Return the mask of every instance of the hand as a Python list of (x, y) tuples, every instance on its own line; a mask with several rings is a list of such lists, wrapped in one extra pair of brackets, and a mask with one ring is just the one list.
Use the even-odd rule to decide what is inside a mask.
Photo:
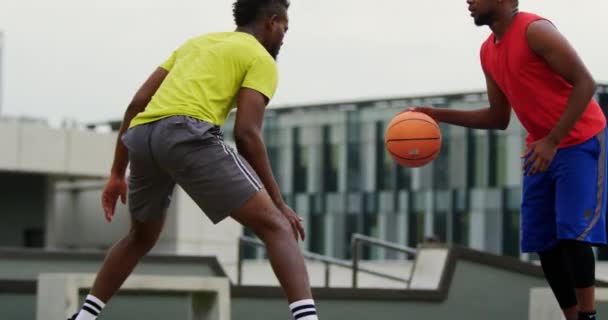
[(436, 118), (434, 114), (435, 109), (434, 107), (426, 106), (420, 106), (416, 107), (409, 107), (400, 112), (400, 113), (409, 112), (418, 112), (423, 113), (429, 116), (434, 119)]
[(102, 196), (102, 207), (105, 213), (105, 217), (108, 222), (111, 222), (115, 212), (115, 208), (118, 198), (120, 197), (122, 203), (126, 205), (126, 199), (127, 185), (125, 181), (124, 177), (112, 175), (109, 179), (103, 191)]
[(305, 233), (304, 228), (302, 222), (302, 218), (297, 215), (289, 206), (284, 204), (277, 207), (284, 215), (290, 223), (292, 227), (297, 242), (299, 237), (303, 241), (305, 238)]
[(523, 167), (524, 172), (528, 171), (526, 175), (530, 176), (537, 173), (541, 173), (547, 171), (558, 149), (558, 144), (557, 144), (547, 137), (546, 137), (529, 145), (522, 157), (523, 158), (529, 157), (524, 164)]

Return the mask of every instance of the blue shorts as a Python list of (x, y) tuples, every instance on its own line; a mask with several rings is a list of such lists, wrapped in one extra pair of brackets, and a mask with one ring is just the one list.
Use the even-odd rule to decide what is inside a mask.
[(549, 249), (559, 241), (564, 239), (584, 241), (593, 245), (605, 245), (607, 240), (606, 232), (605, 209), (606, 205), (607, 163), (606, 151), (607, 147), (606, 130), (603, 130), (600, 134), (578, 145), (559, 149), (547, 171), (529, 176), (524, 173), (521, 218), (521, 248), (523, 252), (539, 252)]

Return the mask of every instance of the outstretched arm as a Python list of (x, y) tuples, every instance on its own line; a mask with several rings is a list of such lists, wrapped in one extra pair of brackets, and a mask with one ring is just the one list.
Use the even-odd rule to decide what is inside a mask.
[(471, 128), (480, 129), (506, 129), (510, 121), (511, 109), (509, 102), (499, 87), (490, 75), (485, 73), (488, 94), (490, 105), (489, 107), (475, 110), (460, 110), (440, 108), (417, 107), (412, 110), (417, 111), (424, 112), (440, 122)]

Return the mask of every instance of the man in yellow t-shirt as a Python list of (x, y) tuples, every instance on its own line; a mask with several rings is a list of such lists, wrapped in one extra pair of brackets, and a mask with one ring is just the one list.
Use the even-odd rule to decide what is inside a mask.
[[(144, 255), (153, 247), (163, 227), (174, 186), (179, 184), (215, 224), (230, 216), (254, 232), (265, 243), (271, 264), (286, 294), (294, 320), (317, 320), (316, 308), (312, 299), (307, 271), (297, 241), (305, 237), (301, 219), (285, 204), (271, 170), (261, 132), (265, 108), (275, 92), (278, 80), (276, 59), (288, 27), (288, 0), (236, 0), (232, 7), (237, 28), (234, 32), (212, 33), (193, 38), (177, 49), (149, 78), (138, 91), (126, 111), (117, 144), (110, 178), (103, 192), (102, 203), (106, 219), (111, 222), (118, 198), (125, 202), (128, 188), (128, 203), (131, 216), (131, 228), (128, 234), (112, 247), (82, 308), (72, 319), (79, 320), (95, 320), (105, 306)], [(223, 142), (222, 127), (233, 107), (237, 107), (234, 134), (238, 153)], [(127, 189), (125, 174), (127, 163), (130, 169)]]

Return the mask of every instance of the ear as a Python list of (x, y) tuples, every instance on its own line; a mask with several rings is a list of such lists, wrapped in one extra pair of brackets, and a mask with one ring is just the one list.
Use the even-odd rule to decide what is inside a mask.
[(268, 20), (267, 25), (270, 29), (274, 29), (275, 25), (279, 22), (280, 18), (277, 14), (273, 14)]

